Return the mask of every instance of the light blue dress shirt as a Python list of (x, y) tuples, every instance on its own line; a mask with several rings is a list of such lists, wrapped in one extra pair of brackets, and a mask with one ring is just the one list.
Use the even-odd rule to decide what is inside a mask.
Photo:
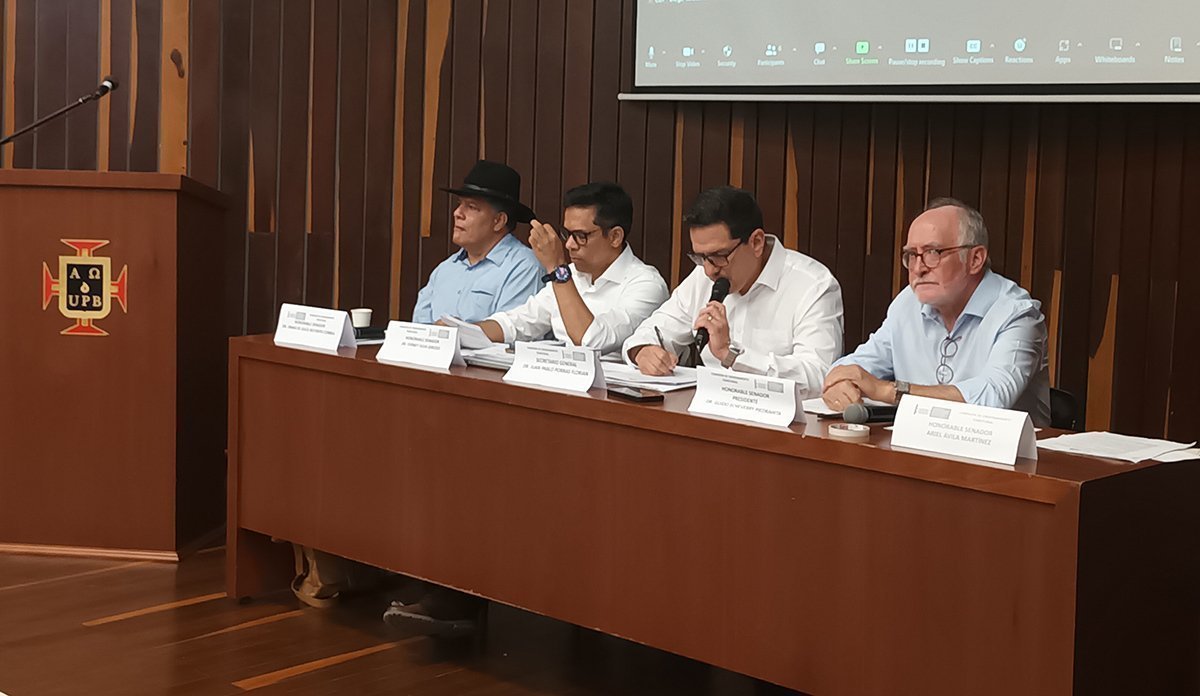
[[(1029, 412), (1035, 425), (1049, 425), (1049, 400), (1047, 330), (1039, 303), (1017, 284), (988, 270), (972, 295), (952, 331), (948, 332), (936, 309), (920, 303), (911, 287), (907, 287), (892, 301), (882, 326), (851, 354), (836, 361), (833, 365), (856, 364), (880, 379), (905, 381), (917, 385), (949, 384), (958, 388), (967, 403)], [(955, 344), (952, 357), (942, 358), (943, 344), (948, 339)], [(941, 367), (942, 381), (938, 380), (940, 366), (944, 363), (952, 373)]]
[(473, 265), (469, 263), (466, 251), (461, 249), (439, 264), (430, 275), (429, 282), (419, 291), (412, 322), (431, 324), (443, 316), (453, 316), (468, 322), (481, 322), (496, 312), (510, 310), (523, 304), (540, 289), (543, 270), (532, 250), (510, 234), (506, 234), (490, 251), (486, 257)]

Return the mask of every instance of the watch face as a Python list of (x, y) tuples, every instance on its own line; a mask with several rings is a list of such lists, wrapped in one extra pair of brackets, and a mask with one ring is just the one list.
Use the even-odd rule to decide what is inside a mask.
[(566, 282), (571, 276), (569, 267), (565, 266), (559, 266), (554, 271), (555, 278), (556, 282)]

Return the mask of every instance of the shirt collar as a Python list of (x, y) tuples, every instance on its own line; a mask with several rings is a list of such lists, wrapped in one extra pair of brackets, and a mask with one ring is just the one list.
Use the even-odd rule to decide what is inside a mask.
[[(989, 270), (985, 270), (983, 277), (965, 306), (960, 317), (973, 316), (980, 318), (984, 317), (998, 298), (1000, 287), (999, 277)], [(940, 316), (937, 310), (929, 305), (921, 304), (921, 313), (927, 319), (940, 321)]]
[[(632, 249), (627, 243), (618, 256), (598, 278), (592, 279), (587, 273), (577, 273), (594, 285), (599, 285), (605, 283), (623, 283), (635, 259)], [(571, 270), (576, 271), (574, 263)]]
[[(505, 260), (512, 254), (515, 249), (513, 245), (521, 245), (521, 242), (514, 237), (511, 233), (508, 233), (497, 242), (488, 253), (476, 266), (486, 261), (490, 261), (498, 265)], [(461, 248), (454, 258), (455, 262), (469, 264), (467, 251)]]
[(785, 264), (785, 257), (786, 253), (780, 240), (775, 235), (766, 235), (768, 257), (767, 261), (759, 275), (751, 287), (751, 292), (755, 286), (762, 285), (766, 286), (773, 290), (777, 290), (783, 275)]

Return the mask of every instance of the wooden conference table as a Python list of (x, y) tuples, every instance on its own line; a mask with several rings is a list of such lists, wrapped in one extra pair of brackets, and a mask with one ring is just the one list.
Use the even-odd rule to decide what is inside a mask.
[(269, 335), (231, 340), (229, 388), (228, 594), (243, 598), (281, 587), (291, 578), (291, 551), (278, 537), (432, 581), (821, 696), (911, 695), (1195, 694), (1200, 683), (1200, 557), (1197, 553), (1200, 477), (1196, 463), (1130, 465), (1049, 452), (1006, 469), (888, 449), (888, 432), (876, 427), (869, 445), (827, 439), (823, 421), (776, 429), (691, 416), (686, 411), (692, 391), (668, 394), (664, 404), (646, 405), (505, 384), (500, 371), (457, 367), (448, 374), (378, 364), (370, 347), (351, 355), (325, 355), (275, 347)]

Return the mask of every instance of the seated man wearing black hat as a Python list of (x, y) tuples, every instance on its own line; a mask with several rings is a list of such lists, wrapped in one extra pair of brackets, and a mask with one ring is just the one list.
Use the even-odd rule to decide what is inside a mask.
[[(413, 322), (432, 323), (444, 316), (454, 316), (466, 321), (479, 322), (495, 313), (521, 306), (541, 288), (542, 267), (533, 251), (511, 234), (518, 222), (530, 222), (534, 217), (533, 211), (519, 201), (520, 175), (507, 165), (481, 160), (468, 173), (461, 188), (444, 190), (459, 197), (453, 216), (453, 242), (461, 248), (434, 269), (426, 286), (419, 291)], [(297, 547), (298, 574), (292, 585), (293, 592), (302, 602), (315, 607), (332, 606), (344, 590), (365, 590), (377, 584), (381, 574), (372, 569), (308, 547)]]
[(461, 188), (444, 190), (459, 197), (453, 216), (452, 241), (461, 248), (433, 269), (427, 285), (419, 291), (413, 317), (415, 323), (432, 323), (444, 316), (452, 316), (470, 322), (479, 322), (497, 312), (512, 309), (522, 304), (540, 289), (543, 272), (534, 252), (511, 234), (518, 222), (530, 222), (534, 217), (533, 211), (519, 201), (520, 174), (503, 164), (480, 160), (468, 173)]

